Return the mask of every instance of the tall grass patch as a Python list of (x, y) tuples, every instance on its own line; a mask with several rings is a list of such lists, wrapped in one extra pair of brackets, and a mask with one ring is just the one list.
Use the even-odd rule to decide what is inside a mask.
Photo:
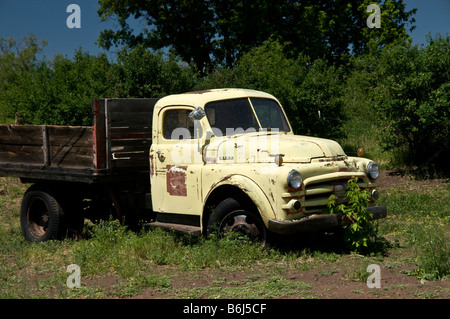
[(91, 238), (74, 243), (73, 252), (74, 262), (79, 265), (86, 275), (93, 276), (113, 272), (124, 278), (135, 276), (138, 271), (146, 271), (153, 266), (168, 265), (180, 266), (186, 270), (196, 270), (206, 268), (231, 267), (241, 267), (257, 261), (266, 262), (282, 257), (282, 253), (271, 249), (263, 249), (260, 244), (248, 240), (236, 238), (234, 233), (219, 239), (213, 236), (207, 238), (201, 237), (200, 238), (177, 235), (165, 230), (157, 229), (135, 233), (128, 230), (116, 221), (103, 221), (99, 225), (94, 225), (90, 231)]
[(382, 202), (387, 205), (389, 213), (389, 218), (381, 223), (380, 231), (384, 234), (393, 237), (402, 242), (402, 245), (412, 248), (414, 261), (418, 268), (409, 273), (423, 279), (440, 279), (449, 276), (450, 261), (450, 248), (449, 244), (450, 234), (450, 205), (450, 187), (447, 185), (433, 187), (423, 188), (419, 190), (413, 190), (407, 187), (387, 190), (388, 195), (382, 199)]
[(448, 243), (450, 238), (446, 232), (444, 226), (436, 223), (430, 224), (416, 224), (410, 227), (411, 241), (415, 252), (418, 269), (412, 272), (412, 273), (423, 279), (439, 279), (446, 277), (450, 274), (450, 252)]
[(98, 224), (91, 227), (90, 232), (91, 238), (77, 242), (73, 248), (73, 258), (75, 263), (79, 265), (85, 275), (90, 276), (100, 275), (114, 272), (125, 278), (130, 277), (143, 267), (143, 261), (137, 256), (132, 248), (131, 242), (137, 238), (135, 234), (129, 231), (116, 220), (111, 220), (107, 221), (103, 221)]

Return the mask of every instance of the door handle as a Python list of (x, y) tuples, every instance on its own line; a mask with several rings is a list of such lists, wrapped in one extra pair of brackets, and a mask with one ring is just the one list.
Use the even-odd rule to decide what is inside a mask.
[(164, 153), (161, 151), (157, 151), (156, 154), (158, 155), (158, 159), (162, 162), (164, 162), (165, 158)]

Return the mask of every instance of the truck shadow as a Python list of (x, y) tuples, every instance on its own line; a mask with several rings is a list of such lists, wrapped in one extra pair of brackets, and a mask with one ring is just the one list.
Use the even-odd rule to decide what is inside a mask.
[[(287, 235), (279, 236), (281, 235), (272, 234), (266, 243), (266, 247), (278, 250), (284, 252), (304, 251), (343, 254), (348, 254), (352, 252), (349, 245), (345, 240), (342, 232), (339, 231), (334, 233), (313, 233), (309, 234)], [(377, 237), (369, 242), (367, 249), (362, 254), (368, 255), (373, 254), (379, 254), (386, 256), (389, 249), (393, 247), (393, 245), (383, 237)]]

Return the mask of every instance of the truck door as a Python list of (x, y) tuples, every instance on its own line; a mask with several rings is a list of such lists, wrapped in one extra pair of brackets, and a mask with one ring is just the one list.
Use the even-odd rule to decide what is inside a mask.
[(171, 106), (162, 109), (158, 117), (158, 129), (157, 140), (152, 145), (150, 152), (152, 204), (154, 211), (158, 212), (191, 215), (201, 215), (202, 206), (201, 201), (201, 171), (203, 164), (201, 153), (201, 146), (199, 152), (198, 141), (195, 134), (196, 128), (193, 123), (189, 118), (189, 114), (195, 108), (191, 107)]

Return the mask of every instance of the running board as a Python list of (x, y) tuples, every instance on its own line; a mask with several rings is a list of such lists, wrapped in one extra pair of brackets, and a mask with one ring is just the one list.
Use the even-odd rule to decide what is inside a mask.
[(201, 227), (197, 226), (186, 225), (182, 224), (168, 223), (155, 221), (155, 222), (146, 223), (144, 226), (146, 228), (154, 228), (159, 227), (169, 229), (186, 234), (194, 236), (200, 236), (201, 234)]

